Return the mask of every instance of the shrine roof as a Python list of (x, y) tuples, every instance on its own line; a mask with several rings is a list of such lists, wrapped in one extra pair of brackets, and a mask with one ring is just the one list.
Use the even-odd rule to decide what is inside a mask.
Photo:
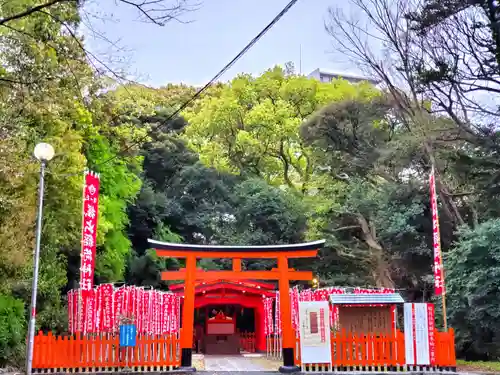
[(330, 302), (333, 304), (395, 304), (404, 303), (404, 300), (399, 293), (365, 294), (350, 293), (348, 294), (334, 294), (330, 295)]
[(189, 252), (222, 253), (220, 252), (237, 253), (250, 253), (254, 252), (258, 253), (267, 252), (291, 252), (309, 250), (317, 250), (324, 246), (325, 240), (320, 240), (304, 243), (295, 244), (267, 245), (246, 246), (234, 245), (236, 246), (220, 245), (208, 245), (186, 244), (173, 243), (157, 241), (152, 239), (148, 239), (148, 243), (157, 250), (173, 250)]
[[(195, 288), (203, 287), (216, 286), (220, 285), (222, 286), (227, 285), (231, 285), (261, 289), (274, 291), (276, 288), (275, 284), (263, 282), (250, 280), (234, 281), (230, 280), (218, 279), (220, 280), (206, 281), (197, 281), (195, 284)], [(177, 283), (175, 284), (170, 284), (169, 288), (171, 291), (184, 289), (184, 283)]]
[[(228, 290), (268, 297), (275, 295), (274, 285), (265, 283), (253, 282), (234, 282), (222, 280), (218, 280), (215, 282), (204, 283), (198, 282), (195, 287), (195, 293), (197, 294), (209, 292), (218, 292)], [(174, 294), (182, 294), (184, 291), (184, 284), (176, 284), (168, 286)]]

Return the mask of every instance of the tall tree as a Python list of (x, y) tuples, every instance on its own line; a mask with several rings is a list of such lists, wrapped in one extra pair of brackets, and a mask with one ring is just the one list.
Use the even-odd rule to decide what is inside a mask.
[[(429, 44), (433, 37), (422, 37), (415, 29), (414, 21), (409, 16), (419, 8), (410, 0), (352, 0), (352, 3), (366, 22), (366, 27), (362, 27), (352, 18), (347, 17), (338, 9), (330, 9), (330, 19), (327, 28), (341, 50), (357, 64), (382, 80), (382, 84), (390, 97), (395, 109), (392, 115), (402, 127), (407, 129), (407, 142), (413, 139), (413, 143), (419, 145), (418, 157), (412, 167), (427, 175), (430, 165), (434, 165), (438, 172), (437, 185), (440, 198), (446, 218), (454, 223), (455, 228), (465, 223), (473, 223), (470, 213), (475, 210), (478, 202), (469, 196), (468, 180), (459, 180), (451, 174), (445, 173), (452, 168), (460, 168), (459, 163), (468, 163), (470, 167), (475, 164), (480, 163), (492, 173), (489, 183), (492, 187), (498, 184), (494, 161), (485, 159), (482, 163), (467, 151), (478, 146), (484, 156), (497, 152), (497, 136), (495, 131), (484, 131), (484, 125), (469, 118), (471, 109), (464, 107), (464, 101), (455, 95), (452, 91), (461, 90), (458, 83), (466, 85), (468, 81), (457, 78), (457, 83), (450, 82), (449, 88), (442, 83), (431, 84), (423, 79), (426, 71), (431, 72), (437, 65), (432, 54), (435, 50)], [(464, 41), (468, 38), (463, 34), (447, 35), (450, 41)], [(454, 54), (442, 50), (441, 56), (464, 56), (459, 51)], [(381, 49), (370, 48), (369, 45), (377, 46), (381, 43)], [(449, 89), (453, 90), (446, 94), (438, 91)], [(489, 111), (483, 111), (485, 119), (488, 115)], [(473, 27), (467, 23), (462, 27)]]
[[(411, 288), (426, 287), (426, 277), (430, 271), (430, 247), (426, 249), (426, 237), (419, 234), (426, 223), (418, 218), (424, 213), (423, 197), (418, 182), (416, 186), (402, 174), (411, 164), (410, 156), (416, 147), (406, 148), (404, 153), (397, 153), (403, 145), (400, 138), (406, 134), (397, 128), (397, 124), (391, 124), (392, 114), (391, 102), (380, 96), (369, 101), (348, 101), (331, 104), (314, 115), (302, 125), (301, 132), (305, 142), (317, 153), (322, 155), (323, 165), (330, 178), (330, 183), (314, 197), (310, 198), (312, 207), (311, 231), (328, 238), (328, 250), (322, 253), (322, 257), (342, 259), (343, 268), (337, 271), (344, 275), (344, 281), (351, 279), (352, 273), (365, 275), (365, 283), (382, 287), (393, 287), (397, 284)], [(412, 262), (420, 265), (427, 263), (423, 268), (405, 266), (405, 262), (413, 257)], [(358, 265), (357, 271), (348, 267), (349, 262)], [(405, 239), (401, 247), (395, 238)], [(340, 281), (338, 277), (327, 276)], [(327, 275), (332, 271), (323, 270)], [(413, 248), (408, 250), (410, 243)]]
[(354, 85), (342, 80), (332, 83), (323, 83), (302, 76), (288, 75), (278, 66), (255, 78), (249, 75), (240, 75), (228, 84), (221, 86), (210, 95), (197, 103), (193, 109), (186, 111), (185, 116), (189, 123), (184, 134), (191, 147), (199, 153), (202, 162), (219, 170), (246, 176), (254, 176), (262, 178), (274, 185), (283, 185), (304, 193), (314, 187), (313, 175), (316, 171), (316, 162), (307, 146), (303, 144), (298, 131), (300, 124), (310, 115), (325, 104), (347, 98), (376, 96), (378, 92), (375, 88), (366, 83)]
[(500, 220), (492, 219), (479, 225), (474, 229), (463, 227), (459, 232), (458, 241), (446, 256), (447, 296), (450, 305), (449, 312), (450, 323), (456, 330), (456, 336), (458, 353), (469, 359), (492, 360), (497, 358), (500, 352), (498, 319), (500, 315), (499, 304), (499, 298), (500, 270), (498, 266), (500, 250)]

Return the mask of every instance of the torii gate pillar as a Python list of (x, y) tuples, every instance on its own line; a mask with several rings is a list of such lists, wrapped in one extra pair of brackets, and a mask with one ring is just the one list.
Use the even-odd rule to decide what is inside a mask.
[[(280, 369), (281, 372), (294, 372), (299, 370), (295, 365), (295, 337), (292, 326), (292, 321), (290, 304), (289, 289), (288, 264), (288, 258), (281, 256), (278, 259), (278, 271), (280, 272), (279, 285), (280, 311), (282, 326), (282, 345), (283, 365)], [(312, 276), (309, 280), (312, 280)]]
[(186, 267), (185, 288), (183, 305), (182, 324), (182, 330), (180, 339), (181, 351), (181, 368), (192, 368), (192, 350), (193, 344), (194, 322), (195, 296), (196, 268), (196, 256), (190, 255), (186, 257)]

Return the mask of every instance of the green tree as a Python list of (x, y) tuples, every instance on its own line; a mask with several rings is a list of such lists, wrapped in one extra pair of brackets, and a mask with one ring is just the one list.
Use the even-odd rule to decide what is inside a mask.
[[(100, 172), (102, 180), (96, 277), (97, 281), (115, 281), (123, 279), (125, 267), (130, 253), (130, 244), (125, 232), (128, 221), (126, 208), (140, 189), (141, 158), (136, 148), (124, 155), (118, 152), (141, 139), (147, 129), (137, 128), (130, 120), (113, 116), (123, 103), (106, 99), (106, 94), (98, 96), (98, 91), (109, 86), (94, 71), (96, 65), (89, 62), (89, 53), (76, 31), (80, 25), (81, 3), (76, 1), (52, 1), (42, 4), (26, 0), (6, 3), (0, 11), (1, 54), (0, 91), (1, 98), (0, 113), (0, 229), (0, 274), (2, 281), (1, 292), (28, 301), (30, 296), (31, 255), (34, 244), (33, 237), (35, 216), (38, 163), (30, 156), (36, 143), (42, 140), (52, 143), (57, 153), (47, 172), (37, 323), (44, 329), (64, 330), (66, 324), (61, 292), (76, 285), (80, 263), (81, 209), (82, 176), (85, 166)], [(149, 22), (169, 21), (168, 14), (176, 18), (188, 3), (183, 1), (174, 7), (160, 11), (148, 8), (143, 15), (154, 13)], [(139, 11), (145, 4), (137, 4)]]
[(303, 240), (306, 226), (306, 219), (303, 205), (300, 199), (294, 195), (267, 184), (263, 179), (248, 179), (235, 186), (232, 192), (233, 198), (232, 202), (233, 213), (220, 223), (220, 231), (217, 236), (217, 242), (229, 244), (239, 244), (258, 245), (295, 243)]
[(500, 220), (494, 219), (484, 222), (473, 229), (465, 227), (460, 229), (457, 242), (450, 250), (445, 258), (446, 270), (447, 292), (449, 324), (456, 329), (456, 342), (459, 353), (469, 359), (496, 360), (500, 354), (500, 328), (497, 323), (500, 316), (499, 302), (500, 270), (498, 265), (500, 260)]
[[(384, 287), (402, 286), (411, 290), (426, 290), (431, 270), (430, 237), (419, 234), (425, 229), (429, 230), (429, 213), (425, 210), (429, 198), (419, 180), (419, 175), (427, 173), (422, 144), (418, 142), (419, 133), (411, 132), (398, 121), (396, 109), (388, 96), (383, 95), (368, 100), (349, 100), (330, 104), (311, 116), (301, 127), (301, 134), (305, 142), (322, 162), (324, 188), (308, 199), (311, 210), (309, 235), (314, 237), (325, 236), (329, 240), (323, 252), (319, 272), (322, 276), (339, 282), (348, 283), (363, 275), (363, 283)], [(323, 267), (333, 262), (329, 259), (340, 262), (338, 267)], [(445, 237), (443, 243), (447, 244), (450, 240)]]
[[(76, 26), (79, 20), (77, 4), (63, 3), (45, 12), (38, 12), (29, 17), (15, 19), (0, 26), (2, 50), (0, 57), (3, 69), (2, 84), (8, 87), (9, 95), (2, 98), (1, 114), (4, 144), (15, 146), (4, 160), (10, 163), (11, 175), (4, 174), (7, 184), (2, 193), (8, 194), (13, 189), (17, 191), (7, 200), (7, 211), (3, 212), (0, 220), (14, 224), (20, 220), (26, 220), (19, 228), (9, 234), (8, 226), (0, 241), (10, 246), (4, 250), (17, 254), (15, 268), (10, 267), (4, 286), (8, 292), (28, 302), (30, 294), (29, 276), (31, 272), (31, 255), (34, 244), (33, 238), (38, 165), (31, 156), (35, 144), (41, 140), (51, 143), (58, 153), (49, 166), (46, 183), (45, 211), (42, 242), (38, 315), (37, 323), (41, 326), (60, 329), (65, 325), (61, 317), (63, 310), (60, 291), (66, 284), (66, 268), (67, 254), (78, 245), (81, 222), (81, 177), (72, 174), (84, 169), (85, 159), (81, 153), (83, 142), (81, 127), (87, 122), (88, 112), (82, 99), (82, 90), (93, 93), (92, 70), (84, 62), (84, 56), (76, 40), (62, 30), (61, 25), (53, 22), (54, 17), (64, 19), (66, 23)], [(8, 12), (28, 7), (33, 3), (25, 1), (6, 4), (1, 12)], [(15, 241), (11, 234), (17, 235)]]
[(299, 128), (303, 120), (325, 104), (349, 98), (367, 98), (379, 95), (378, 91), (367, 83), (356, 85), (340, 80), (330, 83), (323, 83), (302, 76), (286, 75), (281, 67), (274, 67), (258, 77), (247, 75), (239, 75), (228, 84), (219, 87), (200, 101), (191, 109), (183, 113), (190, 125), (186, 128), (185, 137), (192, 148), (199, 153), (202, 162), (219, 170), (244, 176), (253, 176), (262, 178), (274, 185), (284, 185), (304, 193), (314, 187), (313, 175), (316, 171), (316, 162), (313, 158), (309, 149), (303, 143), (299, 135)]

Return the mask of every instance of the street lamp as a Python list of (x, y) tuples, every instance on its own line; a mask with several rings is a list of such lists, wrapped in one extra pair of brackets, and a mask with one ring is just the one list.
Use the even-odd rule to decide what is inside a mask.
[(41, 233), (42, 219), (45, 171), (46, 164), (54, 157), (54, 149), (50, 144), (44, 143), (38, 143), (34, 150), (34, 155), (40, 162), (40, 176), (38, 200), (38, 204), (36, 228), (36, 242), (34, 256), (34, 264), (31, 301), (30, 316), (28, 331), (28, 342), (26, 362), (26, 374), (30, 375), (32, 371), (33, 350), (34, 344), (36, 313), (36, 304), (38, 280)]

